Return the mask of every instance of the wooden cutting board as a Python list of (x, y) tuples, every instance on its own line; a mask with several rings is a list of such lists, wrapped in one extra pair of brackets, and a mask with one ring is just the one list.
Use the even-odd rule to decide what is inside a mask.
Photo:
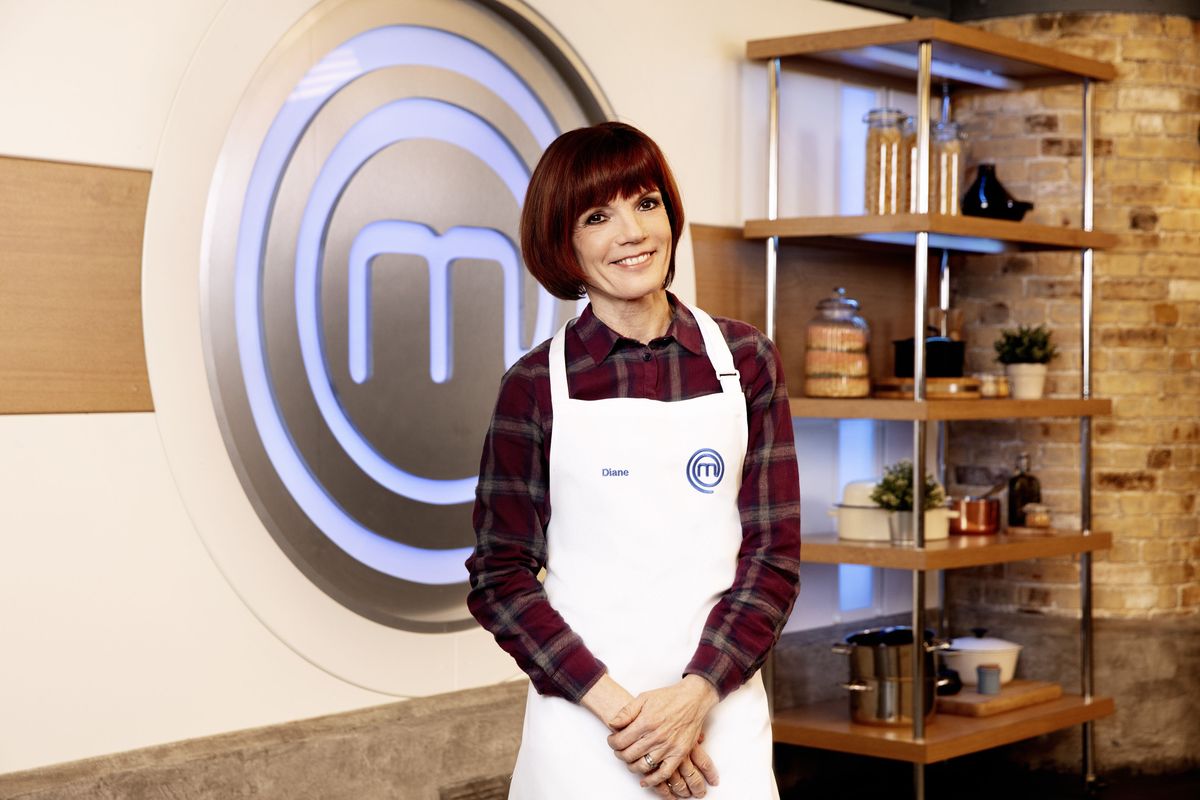
[[(975, 378), (961, 377), (959, 378), (926, 378), (926, 399), (980, 399), (982, 380)], [(873, 381), (872, 397), (888, 399), (912, 399), (914, 389), (913, 378), (886, 378)]]
[(1027, 706), (1056, 699), (1062, 695), (1062, 686), (1056, 683), (1015, 679), (1001, 687), (1001, 692), (996, 695), (982, 695), (975, 691), (974, 687), (966, 687), (956, 695), (937, 697), (937, 708), (939, 712), (957, 715), (982, 717), (994, 715)]

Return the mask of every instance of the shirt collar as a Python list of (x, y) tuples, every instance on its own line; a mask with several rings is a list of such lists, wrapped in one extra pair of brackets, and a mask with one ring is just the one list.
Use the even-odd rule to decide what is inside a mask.
[[(572, 328), (595, 364), (600, 364), (608, 357), (620, 341), (632, 341), (622, 337), (602, 322), (594, 313), (590, 302)], [(672, 317), (667, 330), (661, 340), (669, 340), (673, 339), (695, 355), (705, 355), (702, 334), (693, 314), (676, 296), (668, 291), (667, 295)]]

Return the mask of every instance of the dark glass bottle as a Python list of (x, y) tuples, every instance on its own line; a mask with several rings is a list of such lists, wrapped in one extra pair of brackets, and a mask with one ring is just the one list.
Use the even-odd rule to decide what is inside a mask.
[(1021, 453), (1017, 460), (1017, 471), (1010, 479), (1008, 483), (1008, 527), (1025, 527), (1025, 516), (1024, 507), (1030, 503), (1041, 503), (1040, 481), (1029, 472), (1029, 453)]
[(1000, 183), (996, 175), (994, 164), (984, 163), (978, 165), (977, 176), (963, 197), (961, 209), (963, 214), (968, 215), (1019, 221), (1034, 207), (1032, 203), (1015, 200)]

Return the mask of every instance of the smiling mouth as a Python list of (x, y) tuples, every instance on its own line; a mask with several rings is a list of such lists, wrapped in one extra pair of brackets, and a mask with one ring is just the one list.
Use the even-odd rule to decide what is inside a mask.
[(632, 267), (641, 265), (650, 259), (654, 251), (650, 251), (641, 253), (611, 262), (616, 265), (626, 267)]

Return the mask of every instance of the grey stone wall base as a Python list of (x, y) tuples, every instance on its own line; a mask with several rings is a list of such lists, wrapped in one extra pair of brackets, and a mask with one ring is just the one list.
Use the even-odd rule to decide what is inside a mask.
[(369, 709), (180, 742), (0, 776), (0, 798), (7, 800), (88, 800), (225, 800), (248, 797), (300, 800), (439, 800), (444, 796), (462, 800), (495, 796), (497, 785), (508, 783), (519, 743), (527, 683), (519, 682), (405, 701)]
[[(1100, 771), (1139, 774), (1175, 774), (1200, 769), (1200, 657), (1200, 617), (1192, 615), (1135, 620), (1100, 619), (1095, 622), (1095, 693), (1115, 698), (1116, 714), (1095, 723), (1097, 759)], [(1079, 620), (1068, 618), (996, 611), (980, 607), (951, 606), (949, 635), (969, 635), (970, 627), (987, 627), (990, 634), (1025, 645), (1018, 663), (1017, 677), (1060, 682), (1068, 693), (1080, 691)], [(775, 696), (779, 709), (845, 696), (836, 684), (849, 678), (846, 658), (832, 655), (829, 647), (853, 630), (890, 624), (908, 624), (908, 614), (785, 635), (776, 651)], [(977, 761), (1001, 760), (1024, 769), (1064, 772), (1079, 771), (1082, 745), (1078, 726), (979, 754)], [(876, 761), (820, 752), (813, 764), (828, 772), (844, 761), (851, 773)], [(816, 766), (804, 767), (802, 756), (786, 752), (797, 748), (779, 747), (779, 762), (798, 776), (809, 775)]]
[[(1095, 621), (1095, 693), (1115, 699), (1116, 713), (1095, 723), (1097, 760), (1103, 769), (1151, 774), (1173, 773), (1200, 768), (1200, 661), (1200, 617), (1193, 615), (1140, 619), (1103, 619)], [(1020, 677), (1059, 681), (1067, 691), (1080, 691), (1079, 621), (1073, 619), (971, 608), (951, 608), (951, 621), (964, 629), (978, 625), (989, 628), (989, 633), (1024, 644), (1017, 670)], [(1012, 757), (1037, 769), (1076, 769), (1082, 752), (1078, 727), (1010, 746)]]
[[(158, 800), (225, 800), (252, 797), (298, 800), (480, 800), (504, 797), (519, 743), (526, 683), (520, 682), (407, 701), (375, 708), (176, 743), (0, 776), (0, 798), (7, 800)], [(1099, 772), (1161, 774), (1200, 770), (1200, 616), (1096, 621), (1096, 692), (1116, 698), (1117, 714), (1095, 724)], [(951, 606), (951, 636), (981, 625), (995, 635), (1024, 644), (1017, 676), (1061, 682), (1067, 691), (1079, 691), (1078, 620), (999, 611), (976, 607)], [(784, 635), (776, 652), (776, 707), (784, 708), (843, 696), (837, 684), (849, 677), (845, 658), (831, 654), (830, 646), (855, 630), (909, 621), (905, 614)], [(1078, 727), (948, 762), (943, 772), (1011, 774), (1015, 769), (1078, 772), (1081, 749)], [(905, 781), (912, 768), (900, 763), (780, 746), (776, 761), (782, 787), (812, 788), (869, 773)]]

